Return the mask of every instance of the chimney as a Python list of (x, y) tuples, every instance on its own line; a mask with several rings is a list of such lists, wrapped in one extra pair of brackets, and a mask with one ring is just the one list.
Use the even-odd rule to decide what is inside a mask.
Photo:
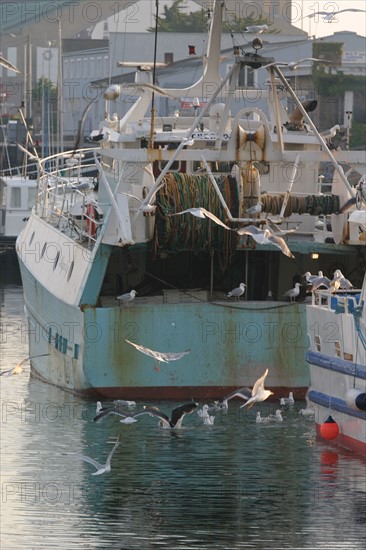
[(173, 63), (173, 59), (174, 55), (172, 52), (165, 52), (164, 55), (164, 62), (168, 65)]

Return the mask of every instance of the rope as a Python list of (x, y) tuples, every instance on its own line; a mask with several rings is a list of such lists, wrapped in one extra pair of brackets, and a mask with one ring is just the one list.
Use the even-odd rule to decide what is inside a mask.
[[(161, 252), (175, 253), (186, 250), (197, 252), (209, 252), (213, 250), (223, 254), (224, 260), (222, 266), (225, 271), (229, 263), (231, 256), (235, 253), (238, 237), (237, 233), (227, 231), (208, 219), (201, 219), (193, 216), (189, 213), (177, 216), (171, 215), (187, 209), (197, 207), (202, 207), (213, 213), (220, 219), (225, 221), (225, 213), (217, 195), (207, 175), (193, 175), (182, 173), (173, 172), (166, 175), (163, 181), (163, 186), (156, 195), (156, 218), (154, 239), (153, 244), (155, 256)], [(237, 181), (231, 176), (216, 178), (220, 190), (231, 212), (237, 215), (239, 202)]]
[[(360, 321), (362, 314), (364, 304), (363, 301), (361, 305), (348, 310), (353, 316), (355, 324), (356, 331), (363, 346), (366, 351), (366, 337), (362, 332)], [(335, 314), (345, 313), (345, 308), (342, 304), (337, 304), (335, 310)]]
[[(284, 217), (288, 217), (294, 214), (308, 214), (316, 216), (321, 215), (329, 215), (339, 212), (340, 206), (339, 195), (310, 195), (301, 197), (299, 196), (290, 195), (284, 214)], [(285, 195), (272, 195), (264, 194), (259, 198), (263, 204), (262, 211), (269, 214), (276, 215), (280, 214)]]

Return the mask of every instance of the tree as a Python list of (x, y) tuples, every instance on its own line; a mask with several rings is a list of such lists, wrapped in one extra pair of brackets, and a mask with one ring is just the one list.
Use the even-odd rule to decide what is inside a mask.
[[(171, 6), (164, 5), (164, 12), (162, 16), (158, 16), (158, 32), (196, 32), (207, 32), (209, 22), (211, 15), (209, 10), (203, 9), (188, 13), (188, 14), (183, 11), (185, 0), (175, 0)], [(254, 25), (269, 24), (268, 20), (263, 17), (256, 19), (252, 16), (244, 18), (234, 17), (232, 21), (224, 21), (223, 26), (223, 32), (243, 32), (247, 26)], [(147, 29), (150, 33), (155, 31), (154, 26)], [(268, 30), (272, 33), (278, 31), (272, 30)]]

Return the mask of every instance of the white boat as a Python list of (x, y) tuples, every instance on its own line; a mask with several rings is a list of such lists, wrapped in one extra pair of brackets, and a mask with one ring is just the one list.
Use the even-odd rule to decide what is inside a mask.
[(318, 434), (328, 438), (326, 429), (323, 424), (329, 416), (339, 426), (331, 437), (335, 444), (357, 451), (366, 456), (366, 275), (365, 273), (362, 289), (349, 291), (338, 290), (335, 294), (328, 290), (320, 290), (314, 293), (311, 305), (307, 305), (307, 323), (310, 346), (307, 357), (310, 368), (311, 385), (308, 394), (308, 399), (315, 411), (315, 421)]
[[(267, 383), (277, 398), (290, 390), (298, 397), (305, 394), (310, 382), (305, 357), (307, 342), (304, 303), (286, 301), (285, 293), (312, 262), (310, 255), (316, 252), (320, 270), (344, 255), (357, 275), (359, 249), (366, 243), (355, 235), (356, 246), (343, 244), (342, 235), (348, 224), (348, 214), (337, 215), (340, 205), (354, 192), (340, 163), (346, 160), (363, 176), (366, 160), (363, 152), (331, 152), (307, 113), (317, 105), (313, 100), (304, 107), (272, 59), (259, 54), (259, 37), (245, 54), (234, 48), (232, 69), (223, 79), (220, 74), (220, 44), (223, 4), (216, 1), (202, 77), (191, 88), (162, 90), (146, 80), (149, 71), (138, 69), (136, 75), (137, 100), (125, 114), (116, 114), (114, 100), (123, 93), (131, 97), (131, 88), (112, 84), (104, 93), (106, 116), (90, 137), (95, 147), (96, 181), (70, 184), (65, 166), (52, 159), (42, 159), (39, 169), (39, 189), (36, 205), (16, 245), (23, 282), (25, 305), (30, 331), (30, 356), (46, 354), (31, 361), (33, 374), (71, 391), (125, 399), (155, 399), (218, 398), (241, 386), (252, 385), (268, 367)], [(247, 68), (269, 71), (269, 80), (264, 89), (237, 89), (239, 73)], [(173, 111), (170, 117), (159, 117), (155, 110), (155, 95), (160, 95), (175, 108), (180, 98), (192, 98), (193, 109), (189, 116)], [(320, 163), (326, 159), (334, 165), (333, 194), (323, 195), (320, 191)], [(331, 214), (334, 241), (329, 243), (320, 235), (314, 238), (315, 224), (320, 213), (327, 222)], [(267, 229), (254, 238), (236, 230), (250, 225)], [(72, 169), (85, 179), (84, 149)], [(288, 96), (295, 102), (296, 110), (290, 116), (286, 109)], [(262, 213), (246, 211), (261, 202)], [(53, 171), (46, 167), (51, 161), (55, 163)], [(168, 363), (156, 357), (169, 357)]]
[(5, 175), (0, 174), (0, 242), (14, 246), (16, 239), (20, 234), (25, 225), (28, 220), (35, 202), (38, 183), (36, 179), (31, 179), (30, 177), (21, 175), (21, 169), (11, 169), (11, 176), (7, 170)]

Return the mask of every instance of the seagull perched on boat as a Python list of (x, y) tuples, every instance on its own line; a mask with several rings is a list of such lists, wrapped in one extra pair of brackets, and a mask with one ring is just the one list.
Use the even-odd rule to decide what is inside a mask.
[(121, 295), (116, 298), (118, 302), (122, 303), (126, 303), (130, 301), (134, 300), (137, 293), (134, 289), (129, 292)]
[(257, 204), (252, 206), (247, 209), (246, 208), (246, 213), (251, 214), (258, 214), (262, 212), (263, 205), (264, 204), (260, 201), (259, 200)]
[(283, 238), (273, 234), (270, 229), (261, 229), (253, 225), (249, 225), (241, 228), (236, 231), (240, 236), (245, 235), (250, 235), (259, 245), (271, 244), (275, 246), (280, 249), (282, 253), (291, 258), (295, 258), (294, 257)]
[(239, 287), (235, 288), (228, 293), (227, 296), (228, 297), (234, 297), (238, 300), (240, 300), (240, 296), (241, 296), (244, 294), (246, 285), (244, 283), (240, 283)]
[(265, 372), (255, 383), (252, 390), (252, 396), (239, 408), (247, 407), (248, 410), (257, 403), (261, 402), (267, 399), (271, 394), (272, 396), (274, 392), (264, 389), (264, 382), (266, 377), (268, 373), (268, 367)]
[(346, 279), (342, 273), (338, 268), (334, 273), (334, 277), (332, 282), (334, 281), (338, 281), (339, 283), (339, 288), (342, 289), (349, 290), (354, 288), (353, 284), (347, 279)]
[(111, 470), (111, 460), (114, 453), (117, 448), (120, 444), (119, 439), (119, 435), (114, 445), (114, 446), (108, 456), (105, 464), (101, 464), (92, 458), (88, 457), (88, 456), (75, 453), (71, 455), (73, 459), (74, 458), (83, 460), (93, 465), (97, 470), (96, 472), (92, 473), (92, 475), (100, 475), (104, 473), (109, 473)]
[(309, 58), (304, 58), (298, 61), (284, 62), (273, 62), (269, 64), (263, 66), (263, 68), (268, 68), (272, 66), (286, 66), (289, 70), (293, 71), (297, 69), (299, 65), (308, 61), (322, 62), (325, 63), (330, 63), (332, 62), (323, 59), (308, 57)]
[(174, 213), (175, 214), (170, 214), (170, 216), (182, 215), (182, 214), (189, 213), (196, 217), (201, 218), (201, 219), (208, 218), (210, 219), (217, 224), (224, 228), (228, 230), (231, 230), (231, 228), (224, 224), (219, 218), (209, 211), (202, 207), (199, 207), (195, 208), (190, 208), (183, 211)]
[(299, 282), (295, 283), (295, 287), (285, 292), (284, 295), (285, 296), (289, 297), (291, 302), (295, 302), (296, 298), (299, 296), (300, 292), (300, 286), (302, 286)]
[(152, 350), (143, 346), (134, 343), (126, 339), (125, 340), (126, 342), (134, 347), (139, 351), (144, 354), (154, 358), (161, 362), (167, 363), (170, 361), (175, 361), (180, 359), (184, 356), (190, 353), (190, 349), (182, 352), (165, 352), (165, 353)]
[(307, 284), (311, 285), (314, 280), (318, 278), (318, 275), (313, 275), (308, 271), (302, 276), (305, 277)]
[(245, 27), (245, 28), (243, 31), (243, 32), (248, 33), (255, 33), (259, 34), (269, 29), (269, 26), (265, 24), (261, 24), (263, 25), (253, 25)]
[(279, 422), (283, 422), (283, 419), (282, 414), (280, 409), (277, 409), (275, 415), (270, 414), (269, 416), (265, 417), (261, 417), (261, 414), (258, 410), (256, 418), (256, 423), (260, 423)]
[(323, 20), (329, 22), (327, 23), (331, 23), (335, 19), (338, 14), (345, 12), (365, 12), (366, 10), (351, 8), (347, 8), (345, 9), (339, 10), (331, 12), (332, 11), (321, 11), (315, 12), (304, 17), (305, 18), (313, 18), (317, 15), (324, 15)]
[(194, 402), (190, 402), (179, 406), (173, 409), (170, 418), (157, 407), (153, 406), (144, 406), (144, 411), (137, 414), (141, 415), (146, 414), (159, 418), (159, 426), (165, 429), (174, 429), (172, 428), (181, 429), (183, 419), (186, 414), (191, 414), (198, 406), (198, 404)]

